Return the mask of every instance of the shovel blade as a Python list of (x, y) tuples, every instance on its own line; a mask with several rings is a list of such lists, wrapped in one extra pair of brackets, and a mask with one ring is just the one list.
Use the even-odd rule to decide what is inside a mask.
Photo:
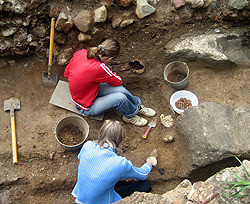
[(20, 108), (20, 100), (16, 98), (13, 97), (8, 100), (5, 100), (4, 103), (4, 111), (8, 111), (11, 110), (12, 107), (14, 110), (19, 110)]
[(57, 83), (57, 75), (53, 73), (50, 73), (50, 77), (48, 73), (49, 72), (43, 72), (42, 79), (43, 79), (43, 83), (48, 87), (55, 87)]

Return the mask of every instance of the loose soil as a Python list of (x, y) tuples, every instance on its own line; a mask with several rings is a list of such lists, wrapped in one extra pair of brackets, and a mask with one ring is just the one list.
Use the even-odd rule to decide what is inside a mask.
[(168, 78), (167, 76), (168, 81), (173, 82), (179, 82), (185, 79), (187, 75), (182, 73), (183, 72), (181, 72), (177, 70), (176, 70), (172, 72), (168, 75)]
[[(189, 83), (185, 89), (194, 92), (198, 97), (200, 103), (213, 101), (228, 106), (249, 106), (249, 68), (241, 66), (230, 67), (226, 66), (216, 66), (198, 61), (192, 61), (185, 59), (168, 59), (162, 49), (169, 40), (180, 37), (184, 33), (190, 32), (190, 36), (198, 32), (205, 33), (217, 26), (213, 23), (198, 22), (195, 24), (173, 24), (166, 27), (159, 23), (154, 23), (154, 16), (135, 23), (124, 29), (113, 29), (110, 24), (100, 24), (98, 28), (103, 31), (93, 35), (92, 45), (97, 45), (100, 39), (112, 37), (119, 40), (121, 47), (121, 55), (108, 66), (122, 77), (124, 86), (134, 95), (139, 96), (145, 106), (153, 108), (157, 111), (157, 126), (151, 130), (146, 140), (142, 137), (148, 127), (137, 127), (122, 121), (120, 113), (114, 109), (105, 113), (104, 119), (114, 119), (122, 122), (127, 132), (125, 140), (122, 144), (123, 156), (132, 161), (135, 166), (141, 167), (154, 148), (158, 151), (158, 166), (153, 168), (147, 179), (152, 183), (152, 193), (162, 194), (176, 187), (183, 179), (188, 177), (192, 169), (189, 152), (185, 138), (177, 132), (175, 125), (170, 129), (161, 124), (159, 117), (162, 114), (172, 116), (175, 124), (178, 116), (170, 107), (169, 99), (176, 90), (164, 80), (163, 74), (165, 66), (172, 61), (178, 60), (186, 62), (190, 68)], [(12, 96), (21, 100), (21, 110), (15, 112), (18, 149), (18, 164), (13, 166), (12, 161), (10, 120), (9, 113), (2, 110), (0, 117), (0, 127), (1, 131), (0, 140), (0, 163), (1, 171), (0, 178), (1, 182), (0, 195), (7, 203), (33, 203), (74, 203), (71, 193), (77, 179), (78, 155), (79, 151), (73, 152), (67, 152), (59, 145), (55, 138), (52, 130), (55, 123), (61, 116), (70, 113), (67, 110), (48, 104), (54, 90), (45, 87), (42, 81), (42, 72), (47, 70), (48, 60), (39, 54), (21, 59), (8, 59), (8, 67), (0, 68), (1, 104)], [(87, 140), (93, 140), (97, 139), (102, 122), (91, 119), (85, 118), (91, 128)], [(143, 63), (145, 70), (144, 74), (139, 75), (129, 70), (123, 70), (127, 63), (137, 59)], [(52, 72), (58, 74), (58, 80), (68, 81), (63, 75), (65, 67), (58, 66), (53, 59)], [(68, 47), (74, 45), (77, 50), (92, 44), (77, 44), (76, 40), (68, 40)], [(169, 143), (164, 142), (164, 138), (171, 136), (175, 137), (173, 141)], [(159, 13), (166, 10), (162, 1), (162, 6), (157, 8)], [(90, 1), (90, 5), (94, 5), (95, 1)]]
[(82, 142), (84, 138), (82, 133), (79, 128), (79, 127), (72, 124), (69, 124), (64, 127), (58, 132), (58, 139), (61, 143), (65, 145), (72, 146), (76, 145)]

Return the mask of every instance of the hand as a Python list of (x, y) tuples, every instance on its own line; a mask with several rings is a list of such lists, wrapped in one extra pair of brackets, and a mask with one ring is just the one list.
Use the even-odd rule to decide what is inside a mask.
[(148, 157), (146, 161), (152, 165), (152, 166), (156, 166), (157, 165), (157, 161), (156, 157)]

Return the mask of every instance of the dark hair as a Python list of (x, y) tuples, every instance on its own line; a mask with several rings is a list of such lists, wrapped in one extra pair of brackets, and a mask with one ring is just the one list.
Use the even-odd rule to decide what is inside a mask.
[(101, 44), (96, 47), (92, 47), (87, 49), (88, 51), (87, 55), (87, 59), (93, 59), (98, 57), (98, 55), (110, 57), (114, 57), (115, 58), (119, 55), (120, 51), (120, 46), (118, 41), (113, 39), (106, 39), (106, 40), (101, 43)]
[(106, 143), (109, 145), (111, 144), (115, 152), (119, 154), (121, 153), (121, 149), (119, 147), (120, 143), (124, 140), (125, 136), (125, 129), (124, 129), (119, 121), (107, 120), (106, 120), (100, 130), (99, 138), (97, 143), (101, 146), (105, 147), (104, 146), (104, 143)]

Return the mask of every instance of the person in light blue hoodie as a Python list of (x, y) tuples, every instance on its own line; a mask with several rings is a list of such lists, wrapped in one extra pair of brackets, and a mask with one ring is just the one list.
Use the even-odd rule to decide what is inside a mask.
[[(77, 182), (71, 194), (75, 197), (75, 203), (86, 204), (109, 204), (120, 200), (136, 191), (143, 192), (151, 192), (151, 187), (150, 182), (145, 180), (150, 172), (153, 166), (156, 166), (158, 160), (154, 157), (148, 157), (145, 164), (139, 168), (134, 166), (131, 161), (128, 160), (124, 157), (118, 155), (122, 152), (119, 146), (124, 139), (125, 135), (125, 131), (120, 122), (118, 121), (106, 120), (100, 130), (98, 142), (90, 141), (85, 142), (78, 156), (79, 161)], [(139, 179), (126, 188), (115, 191), (115, 184), (122, 179)]]

